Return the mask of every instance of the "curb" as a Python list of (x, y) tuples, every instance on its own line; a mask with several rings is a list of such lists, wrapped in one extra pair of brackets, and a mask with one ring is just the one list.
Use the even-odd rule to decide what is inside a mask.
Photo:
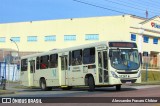
[(9, 94), (15, 94), (15, 92), (14, 91), (4, 90), (0, 90), (0, 95)]
[(154, 82), (150, 81), (152, 82), (144, 82), (137, 84), (131, 84), (131, 86), (137, 86), (150, 85), (160, 85), (160, 81)]

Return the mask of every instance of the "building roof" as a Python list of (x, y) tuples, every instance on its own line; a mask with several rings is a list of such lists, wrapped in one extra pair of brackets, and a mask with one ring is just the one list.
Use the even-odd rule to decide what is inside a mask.
[(0, 48), (0, 51), (16, 51), (16, 50), (9, 48)]
[(160, 17), (160, 16), (154, 16), (154, 17), (147, 19), (139, 24), (144, 24), (150, 21), (155, 19), (156, 18)]
[(139, 19), (146, 20), (146, 18), (134, 15), (131, 15), (131, 17), (138, 18)]

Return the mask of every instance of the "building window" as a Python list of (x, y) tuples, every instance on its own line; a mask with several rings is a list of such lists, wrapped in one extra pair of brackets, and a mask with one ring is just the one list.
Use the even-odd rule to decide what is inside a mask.
[(143, 54), (143, 56), (148, 56), (148, 52), (144, 51)]
[(0, 37), (0, 43), (2, 43), (6, 41), (5, 37)]
[(56, 36), (54, 35), (48, 35), (50, 36), (45, 36), (45, 41), (56, 41)]
[(131, 41), (136, 41), (136, 35), (135, 34), (131, 34)]
[(158, 38), (153, 38), (153, 44), (158, 44)]
[(37, 36), (28, 36), (27, 39), (28, 42), (36, 42), (37, 40)]
[(148, 36), (144, 36), (143, 39), (145, 40), (142, 40), (146, 43), (150, 42), (149, 41), (149, 37)]
[(15, 42), (20, 42), (20, 37), (11, 37), (11, 39)]
[(85, 36), (85, 40), (99, 40), (99, 35), (97, 34), (86, 34)]
[(64, 35), (64, 41), (75, 41), (76, 39), (76, 35)]

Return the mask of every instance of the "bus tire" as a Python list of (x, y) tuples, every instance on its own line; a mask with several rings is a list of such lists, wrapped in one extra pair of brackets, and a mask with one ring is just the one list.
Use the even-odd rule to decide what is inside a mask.
[(116, 85), (116, 91), (120, 91), (121, 89), (121, 85)]
[(46, 85), (46, 83), (45, 79), (40, 79), (40, 86), (42, 91), (47, 91), (48, 89)]
[(95, 89), (95, 85), (94, 80), (92, 76), (89, 76), (88, 81), (89, 91), (94, 91)]

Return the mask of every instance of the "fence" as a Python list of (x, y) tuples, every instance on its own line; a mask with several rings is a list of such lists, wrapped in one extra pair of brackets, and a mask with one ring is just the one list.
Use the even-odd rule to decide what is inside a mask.
[(7, 64), (4, 62), (0, 62), (0, 76), (2, 76), (8, 81), (13, 81), (13, 82), (21, 80), (20, 79), (20, 70), (18, 68), (17, 64)]
[(160, 57), (155, 57), (146, 56), (142, 57), (142, 69), (145, 69), (147, 65), (148, 69), (159, 69), (160, 71)]

